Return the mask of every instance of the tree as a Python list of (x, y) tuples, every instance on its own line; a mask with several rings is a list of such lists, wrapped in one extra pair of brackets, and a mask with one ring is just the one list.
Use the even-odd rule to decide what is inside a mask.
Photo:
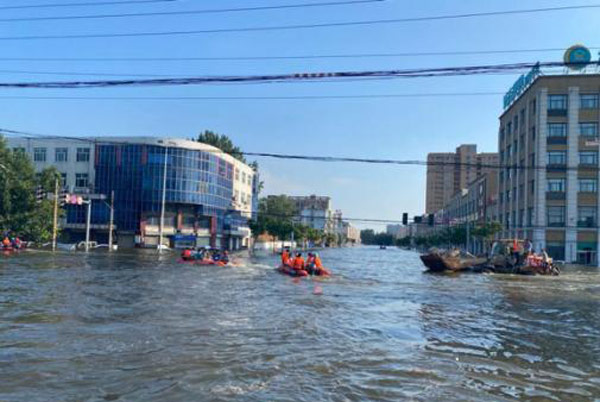
[(25, 153), (19, 150), (9, 150), (6, 146), (4, 139), (0, 136), (0, 230), (13, 232), (27, 240), (38, 242), (46, 242), (52, 237), (53, 213), (53, 202), (48, 200), (41, 200), (36, 203), (35, 194), (37, 189), (40, 185), (44, 191), (54, 191), (55, 179), (61, 176), (55, 168), (49, 168), (36, 175), (33, 163)]
[(246, 163), (246, 160), (241, 149), (233, 144), (232, 140), (226, 135), (222, 134), (222, 135), (209, 130), (205, 130), (204, 132), (199, 134), (196, 141), (214, 146), (220, 149), (224, 152), (245, 163)]
[(286, 196), (272, 196), (260, 199), (257, 215), (256, 219), (250, 223), (250, 227), (255, 238), (261, 234), (266, 233), (276, 237), (281, 240), (289, 239), (294, 231), (294, 226), (293, 219), (296, 213), (294, 202)]

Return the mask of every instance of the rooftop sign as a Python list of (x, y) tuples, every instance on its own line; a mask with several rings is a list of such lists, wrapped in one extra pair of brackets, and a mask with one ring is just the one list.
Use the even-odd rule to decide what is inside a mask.
[(578, 44), (567, 49), (564, 55), (563, 59), (568, 68), (575, 70), (579, 70), (585, 68), (587, 64), (591, 62), (591, 53), (589, 49), (582, 45)]
[(541, 74), (539, 63), (538, 63), (525, 75), (521, 75), (513, 85), (510, 90), (506, 93), (503, 99), (503, 104), (505, 109), (512, 104), (515, 99), (524, 92), (535, 79), (535, 78)]

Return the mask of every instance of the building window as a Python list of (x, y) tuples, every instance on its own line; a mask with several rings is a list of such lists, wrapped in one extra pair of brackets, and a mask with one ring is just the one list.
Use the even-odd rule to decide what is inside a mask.
[(66, 188), (67, 186), (67, 174), (65, 173), (60, 173), (61, 177), (61, 183), (60, 181), (61, 188)]
[(240, 172), (238, 168), (236, 168), (235, 171), (235, 180), (238, 181), (240, 180)]
[(529, 208), (527, 212), (527, 226), (533, 226), (533, 208)]
[(45, 162), (46, 160), (46, 148), (34, 148), (34, 161), (37, 162)]
[(589, 137), (597, 137), (598, 135), (598, 123), (592, 122), (584, 122), (579, 124), (580, 131), (580, 135), (582, 136)]
[(530, 182), (530, 193), (533, 194), (534, 194), (535, 190), (535, 181), (533, 180), (531, 181)]
[(547, 206), (547, 226), (558, 227), (564, 226), (565, 222), (565, 206)]
[(586, 152), (579, 152), (580, 164), (583, 165), (597, 165), (598, 163), (598, 152), (590, 151)]
[(567, 108), (567, 96), (565, 95), (549, 95), (548, 98), (548, 110), (566, 110)]
[(565, 257), (565, 244), (560, 242), (548, 242), (546, 246), (547, 254), (548, 252), (549, 256), (555, 260), (559, 260), (564, 261)]
[(548, 137), (566, 137), (567, 135), (567, 127), (565, 123), (549, 123), (548, 126)]
[(67, 162), (68, 158), (68, 148), (56, 148), (55, 151), (55, 162)]
[(244, 172), (242, 172), (242, 183), (245, 184), (246, 182), (246, 173)]
[(80, 188), (87, 188), (88, 186), (88, 174), (86, 173), (78, 173), (74, 176), (76, 176), (75, 185), (75, 187)]
[(531, 114), (534, 115), (536, 114), (537, 103), (536, 99), (533, 99), (531, 103)]
[(547, 191), (550, 192), (564, 192), (565, 190), (566, 184), (566, 180), (563, 178), (559, 178), (555, 179), (548, 179), (547, 182)]
[(588, 206), (582, 206), (578, 208), (578, 227), (595, 227), (597, 218), (597, 208)]
[(548, 158), (546, 162), (550, 165), (565, 165), (566, 163), (566, 152), (564, 151), (551, 151), (547, 153)]
[(90, 148), (77, 148), (76, 161), (79, 162), (89, 162), (90, 158)]
[(597, 94), (581, 94), (580, 99), (580, 105), (581, 109), (597, 109), (599, 105), (599, 95)]
[(597, 191), (597, 179), (579, 179), (578, 182), (579, 188), (579, 192), (596, 193)]

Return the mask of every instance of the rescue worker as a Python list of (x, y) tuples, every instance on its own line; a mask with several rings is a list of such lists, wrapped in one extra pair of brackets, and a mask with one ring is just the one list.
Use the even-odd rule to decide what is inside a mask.
[(184, 249), (181, 255), (182, 259), (187, 261), (192, 259), (192, 254), (191, 250), (186, 248), (187, 249)]
[(222, 256), (221, 259), (221, 260), (224, 264), (228, 264), (229, 262), (229, 255), (227, 251), (224, 251)]
[(297, 271), (304, 270), (305, 266), (305, 262), (303, 258), (301, 253), (297, 253), (296, 256), (293, 261), (293, 266), (292, 264), (293, 269)]
[(281, 261), (282, 265), (288, 265), (290, 257), (290, 252), (288, 248), (286, 248), (282, 251), (281, 256)]
[(19, 250), (21, 248), (22, 244), (21, 240), (17, 237), (13, 238), (12, 242), (11, 242), (14, 249)]
[(308, 272), (309, 274), (313, 275), (315, 271), (315, 255), (312, 253), (308, 253), (307, 259), (306, 261), (305, 268)]
[(9, 236), (5, 236), (2, 242), (3, 247), (6, 248), (10, 248), (11, 243), (8, 237)]

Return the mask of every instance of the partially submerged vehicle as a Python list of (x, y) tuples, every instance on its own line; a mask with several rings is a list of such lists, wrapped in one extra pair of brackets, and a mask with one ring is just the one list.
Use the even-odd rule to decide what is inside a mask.
[(420, 257), (425, 266), (432, 272), (440, 272), (449, 271), (454, 272), (467, 271), (481, 273), (502, 273), (528, 275), (560, 275), (560, 269), (550, 257), (530, 253), (526, 255), (523, 251), (524, 241), (517, 241), (519, 253), (513, 253), (515, 240), (497, 240), (493, 243), (489, 257), (476, 257), (471, 254), (457, 249), (449, 250), (441, 250), (433, 249)]

